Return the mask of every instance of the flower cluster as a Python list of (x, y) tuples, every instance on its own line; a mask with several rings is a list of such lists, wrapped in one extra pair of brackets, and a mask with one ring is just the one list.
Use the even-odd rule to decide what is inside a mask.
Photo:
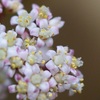
[[(38, 5), (34, 4), (32, 5), (32, 9), (29, 14), (25, 9), (19, 9), (22, 8), (22, 4), (19, 8), (17, 8), (13, 5), (15, 4), (9, 3), (5, 6), (14, 10), (14, 12), (17, 10), (17, 15), (12, 17), (10, 21), (10, 25), (15, 25), (15, 29), (10, 30), (6, 31), (6, 27), (5, 26), (1, 24), (0, 27), (0, 41), (1, 39), (0, 46), (0, 68), (6, 68), (8, 76), (15, 79), (16, 83), (17, 84), (10, 85), (8, 88), (10, 93), (14, 93), (17, 92), (17, 94), (16, 98), (19, 100), (53, 100), (57, 97), (59, 92), (64, 92), (65, 90), (69, 90), (69, 95), (72, 95), (77, 92), (80, 94), (84, 85), (82, 81), (83, 81), (83, 77), (82, 73), (78, 70), (78, 67), (81, 67), (83, 64), (83, 60), (82, 62), (81, 58), (76, 58), (74, 55), (74, 50), (70, 49), (66, 46), (57, 46), (57, 50), (55, 51), (51, 49), (52, 45), (53, 45), (53, 41), (52, 37), (59, 34), (59, 29), (64, 25), (64, 21), (61, 20), (61, 17), (57, 17), (53, 18), (52, 14), (49, 8), (45, 6), (43, 6), (39, 7)], [(18, 2), (21, 0), (8, 0), (8, 2), (16, 2), (14, 1)], [(13, 6), (16, 8), (16, 10), (12, 8), (14, 7)], [(1, 0), (4, 2), (7, 0)], [(8, 4), (10, 5), (9, 7)]]

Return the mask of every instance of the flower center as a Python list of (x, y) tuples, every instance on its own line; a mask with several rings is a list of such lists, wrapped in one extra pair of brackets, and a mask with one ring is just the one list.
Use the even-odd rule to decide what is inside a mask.
[(13, 33), (15, 32), (11, 31), (9, 33), (8, 31), (5, 37), (7, 39), (8, 45), (9, 46), (13, 46), (15, 44), (16, 38), (17, 35)]
[(23, 82), (24, 81), (19, 81), (17, 87), (16, 86), (18, 93), (26, 93), (27, 91), (27, 86), (28, 88), (27, 83)]
[(75, 69), (77, 68), (76, 61), (77, 63), (77, 61), (76, 57), (73, 57), (72, 60), (71, 67)]
[(36, 58), (35, 54), (34, 56), (35, 52), (30, 52), (32, 53), (28, 55), (30, 56), (27, 57), (27, 62), (32, 65), (36, 62)]
[(29, 39), (31, 38), (26, 38), (23, 43), (23, 45), (26, 49), (30, 44), (32, 46), (36, 44), (36, 42), (35, 38)]
[(18, 17), (18, 22), (20, 26), (25, 27), (29, 26), (31, 23), (32, 18), (28, 13), (24, 11), (25, 12), (21, 13), (23, 14)]
[(23, 62), (21, 58), (16, 56), (17, 57), (12, 57), (10, 60), (12, 69), (21, 68), (23, 64)]
[(40, 6), (39, 13), (39, 17), (42, 18), (47, 19), (48, 18), (47, 11), (48, 13), (48, 8), (44, 6), (42, 6), (41, 8)]
[(55, 80), (59, 83), (63, 83), (62, 77), (63, 79), (64, 74), (61, 72), (62, 73), (57, 73), (55, 76)]
[(41, 30), (39, 33), (40, 38), (45, 40), (46, 39), (52, 36), (52, 34), (50, 30), (42, 29)]
[(47, 97), (45, 93), (40, 93), (37, 99), (38, 100), (47, 100)]
[(35, 74), (31, 76), (31, 81), (34, 85), (39, 86), (42, 80), (42, 76), (39, 74)]
[(61, 67), (63, 64), (65, 60), (65, 57), (61, 54), (59, 55), (54, 56), (54, 62), (57, 66)]

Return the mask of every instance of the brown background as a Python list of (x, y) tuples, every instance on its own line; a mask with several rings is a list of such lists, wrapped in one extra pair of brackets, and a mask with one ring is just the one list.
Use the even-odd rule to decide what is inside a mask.
[[(60, 35), (54, 37), (54, 48), (58, 45), (66, 45), (75, 50), (75, 56), (78, 57), (82, 56), (82, 57), (84, 61), (84, 66), (81, 68), (80, 69), (84, 75), (85, 81), (84, 79), (85, 86), (82, 94), (75, 94), (74, 96), (70, 97), (68, 96), (68, 92), (66, 92), (59, 94), (58, 98), (55, 99), (58, 100), (90, 100), (88, 99), (95, 100), (100, 100), (100, 60), (99, 62), (100, 54), (100, 0), (23, 0), (24, 5), (25, 3), (25, 7), (28, 11), (29, 10), (31, 9), (31, 5), (32, 3), (36, 3), (40, 5), (40, 6), (44, 4), (44, 5), (49, 6), (54, 16), (61, 16), (64, 21), (66, 22), (64, 26), (60, 31)], [(5, 100), (17, 100), (11, 95), (9, 95), (9, 97)], [(9, 24), (8, 22), (9, 16), (8, 14), (8, 19), (2, 19), (3, 21), (3, 23)], [(8, 28), (9, 30), (9, 27)]]

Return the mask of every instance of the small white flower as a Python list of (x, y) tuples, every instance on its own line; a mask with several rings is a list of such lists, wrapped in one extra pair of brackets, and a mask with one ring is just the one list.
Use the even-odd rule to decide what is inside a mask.
[[(16, 32), (20, 34), (24, 34), (25, 28), (28, 28), (30, 32), (31, 31), (33, 30), (34, 32), (37, 28), (37, 32), (38, 30), (38, 29), (35, 24), (35, 23), (32, 22), (36, 19), (37, 15), (37, 13), (34, 9), (29, 13), (25, 10), (19, 10), (18, 12), (18, 16), (13, 16), (11, 19), (11, 25), (19, 24), (16, 26)], [(33, 29), (34, 27), (34, 30)]]

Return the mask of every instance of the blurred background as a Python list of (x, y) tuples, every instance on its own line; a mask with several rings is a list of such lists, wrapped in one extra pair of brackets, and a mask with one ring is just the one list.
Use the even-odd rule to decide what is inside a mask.
[[(25, 5), (25, 10), (26, 8), (29, 12), (31, 9), (31, 5), (32, 3), (36, 3), (41, 6), (42, 5), (44, 5), (50, 7), (51, 11), (52, 12), (54, 17), (59, 16), (61, 16), (64, 21), (66, 22), (64, 26), (60, 31), (60, 33), (59, 35), (54, 37), (54, 46), (52, 47), (56, 48), (57, 45), (66, 45), (75, 50), (75, 55), (76, 57), (80, 57), (81, 56), (84, 62), (84, 66), (79, 69), (80, 70), (81, 70), (84, 75), (84, 82), (85, 86), (82, 94), (78, 94), (78, 93), (71, 97), (68, 96), (68, 91), (67, 91), (63, 93), (59, 94), (58, 98), (55, 99), (58, 100), (90, 100), (88, 99), (95, 100), (100, 100), (100, 59), (100, 0), (23, 0), (23, 2)], [(7, 29), (11, 29), (12, 28), (8, 26), (10, 25), (9, 23), (10, 15), (8, 14), (6, 18), (3, 18), (1, 22), (3, 25), (3, 23), (9, 28)], [(5, 100), (16, 100), (15, 97), (15, 95), (10, 94), (8, 98)]]

